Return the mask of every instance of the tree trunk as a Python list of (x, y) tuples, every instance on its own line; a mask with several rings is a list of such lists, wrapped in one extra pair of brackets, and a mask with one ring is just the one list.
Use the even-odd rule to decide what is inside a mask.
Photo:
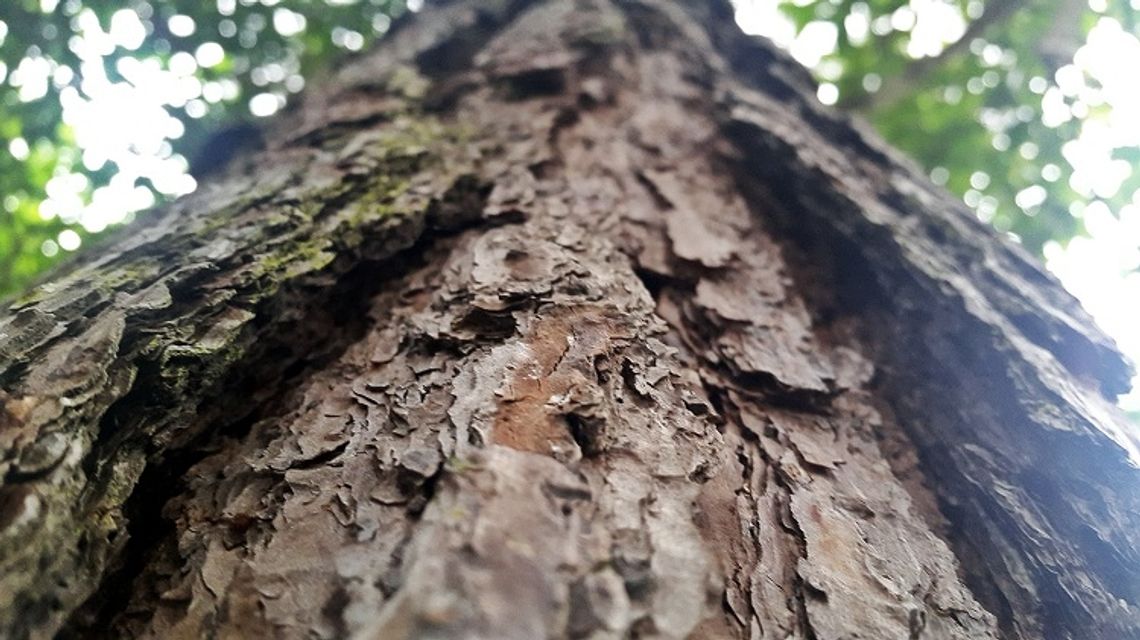
[(875, 139), (814, 101), (810, 82), (789, 59), (737, 31), (727, 3), (662, 0), (453, 1), (403, 24), (373, 53), (348, 63), (266, 135), (269, 145), (16, 302), (0, 322), (0, 626), (7, 637), (545, 638), (1140, 638), (1140, 480), (1137, 439), (1108, 401), (1127, 387), (1128, 366), (1057, 283)]

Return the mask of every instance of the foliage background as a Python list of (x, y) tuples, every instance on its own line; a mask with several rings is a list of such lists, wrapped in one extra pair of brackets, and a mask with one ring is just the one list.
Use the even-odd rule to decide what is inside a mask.
[(259, 2), (228, 0), (3, 0), (0, 4), (0, 190), (0, 297), (21, 290), (38, 274), (107, 229), (129, 222), (136, 213), (195, 188), (188, 174), (197, 157), (208, 161), (217, 136), (244, 131), (240, 124), (274, 113), (313, 76), (340, 56), (361, 49), (387, 30), (392, 18), (408, 10), (404, 0)]

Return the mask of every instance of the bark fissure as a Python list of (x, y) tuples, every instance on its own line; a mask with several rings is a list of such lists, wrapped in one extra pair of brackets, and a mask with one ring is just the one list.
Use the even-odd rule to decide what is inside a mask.
[[(368, 302), (404, 272), (421, 262), (432, 246), (471, 223), (486, 191), (462, 177), (427, 207), (425, 218), (436, 233), (386, 260), (360, 259), (348, 272), (315, 294), (285, 293), (288, 303), (271, 303), (292, 306), (302, 303), (307, 309), (297, 315), (305, 329), (289, 324), (261, 332), (258, 345), (234, 364), (228, 378), (219, 380), (208, 407), (198, 408), (198, 420), (211, 420), (209, 425), (187, 430), (194, 434), (189, 441), (153, 451), (147, 443), (130, 444), (130, 438), (141, 430), (127, 425), (154, 419), (145, 417), (153, 389), (135, 388), (110, 406), (101, 421), (89, 461), (112, 458), (111, 452), (136, 445), (148, 459), (135, 491), (123, 505), (126, 524), (126, 542), (117, 559), (118, 569), (110, 569), (100, 586), (70, 619), (65, 634), (84, 635), (103, 627), (125, 607), (135, 577), (154, 561), (155, 548), (169, 541), (173, 525), (162, 516), (163, 506), (185, 489), (180, 484), (186, 472), (210, 453), (232, 440), (244, 438), (257, 422), (283, 412), (280, 404), (288, 392), (334, 360), (365, 332)], [(330, 463), (346, 449), (342, 445), (294, 462), (293, 468), (319, 467)], [(159, 367), (140, 365), (140, 377), (161, 378)], [(277, 313), (263, 309), (251, 309), (257, 317), (275, 317)], [(340, 195), (338, 207), (352, 202), (351, 198)], [(88, 474), (97, 477), (100, 469), (87, 467)], [(376, 273), (385, 273), (385, 279), (376, 279)]]
[[(860, 318), (861, 341), (879, 366), (878, 392), (891, 406), (917, 447), (930, 482), (951, 519), (950, 538), (960, 548), (959, 557), (981, 560), (967, 565), (967, 577), (977, 592), (998, 596), (988, 604), (1002, 615), (1003, 632), (1011, 637), (1064, 637), (1092, 628), (1107, 638), (1135, 627), (1135, 600), (1135, 546), (1118, 537), (1110, 541), (1097, 534), (1100, 548), (1079, 552), (1061, 541), (1089, 540), (1090, 521), (1118, 521), (1136, 500), (1129, 451), (1135, 451), (1134, 437), (1117, 418), (1109, 418), (1095, 392), (1080, 405), (1084, 414), (1069, 412), (1073, 376), (1111, 392), (1128, 370), (1073, 322), (1082, 313), (1070, 303), (1041, 312), (1043, 300), (1024, 301), (1037, 292), (1023, 278), (1045, 279), (1004, 256), (1008, 269), (1000, 272), (988, 271), (971, 285), (952, 276), (1000, 259), (981, 245), (961, 267), (911, 274), (899, 268), (899, 261), (922, 261), (905, 242), (912, 230), (938, 229), (930, 243), (959, 242), (983, 232), (967, 222), (955, 223), (954, 212), (939, 209), (936, 195), (900, 178), (886, 188), (899, 195), (881, 198), (885, 203), (919, 203), (949, 219), (923, 229), (904, 223), (905, 211), (876, 210), (858, 187), (829, 194), (796, 186), (819, 183), (821, 169), (835, 174), (828, 162), (812, 159), (800, 170), (793, 163), (761, 164), (786, 213), (775, 218), (810, 263), (824, 266), (836, 283), (820, 291), (825, 314), (845, 313)], [(762, 137), (734, 136), (737, 140), (770, 141), (756, 152), (803, 155), (803, 143), (765, 133)], [(1070, 374), (1066, 375), (1039, 350), (1022, 358), (996, 359), (992, 353), (1028, 353), (1027, 342), (1049, 349)], [(1026, 325), (1017, 310), (1031, 306), (1038, 311), (1027, 336), (1019, 333)], [(958, 304), (970, 310), (956, 327), (946, 322)], [(1015, 552), (1025, 564), (1003, 567), (992, 562), (994, 555), (1012, 562)], [(1021, 475), (1032, 468), (1046, 482), (1036, 486)], [(1099, 445), (1062, 444), (1067, 438), (1098, 440)], [(1015, 487), (1020, 496), (1003, 497), (996, 487)], [(1042, 368), (1033, 373), (1017, 368), (1027, 361)], [(1059, 559), (1074, 563), (1070, 569), (1055, 573)], [(755, 185), (754, 173), (740, 178), (743, 185)], [(835, 223), (836, 214), (854, 221), (850, 226)], [(960, 299), (946, 295), (948, 286), (959, 289)], [(1114, 569), (1106, 571), (1101, 564), (1115, 557)], [(954, 443), (945, 434), (956, 432), (965, 437)], [(1112, 496), (1091, 487), (1115, 487)], [(977, 500), (973, 508), (961, 509), (964, 500)], [(985, 549), (980, 557), (969, 552), (969, 547)], [(983, 287), (994, 287), (997, 293), (981, 294)], [(1092, 434), (1077, 425), (1096, 425)], [(983, 583), (989, 579), (1000, 583), (993, 589)], [(1074, 459), (1077, 450), (1088, 457)]]
[[(817, 264), (827, 264), (838, 275), (834, 298), (860, 318), (872, 356), (881, 363), (879, 391), (894, 408), (917, 446), (928, 474), (952, 520), (951, 537), (958, 545), (988, 546), (999, 536), (991, 523), (1004, 521), (1011, 531), (1023, 530), (1025, 513), (1020, 505), (980, 506), (993, 500), (993, 486), (1014, 485), (1038, 494), (1030, 500), (1055, 506), (1050, 519), (1072, 530), (1054, 533), (1041, 540), (1080, 540), (1089, 516), (1064, 517), (1064, 505), (1075, 501), (1111, 520), (1120, 509), (1103, 503), (1104, 496), (1086, 493), (1081, 484), (1120, 487), (1119, 499), (1126, 503), (1134, 499), (1127, 481), (1115, 473), (1128, 474), (1128, 453), (1103, 446), (1087, 460), (1084, 472), (1102, 480), (1049, 480), (1052, 487), (1066, 486), (1065, 496), (1043, 494), (994, 457), (984, 462), (986, 472), (946, 454), (946, 433), (960, 424), (993, 424), (989, 431), (974, 426), (974, 433), (990, 434), (977, 444), (958, 443), (967, 450), (1012, 454), (1024, 461), (1018, 466), (1052, 470), (1071, 469), (1075, 460), (1049, 462), (1050, 452), (1070, 452), (1075, 447), (1061, 444), (1061, 434), (1018, 432), (1012, 427), (1026, 423), (1025, 401), (1031, 393), (1026, 383), (1013, 376), (1011, 388), (1004, 395), (993, 386), (1012, 377), (991, 355), (993, 346), (986, 338), (1003, 338), (1010, 333), (971, 323), (958, 329), (956, 340), (945, 337), (949, 331), (942, 319), (951, 311), (945, 307), (945, 290), (932, 295), (923, 283), (915, 283), (909, 290), (899, 284), (915, 281), (896, 273), (877, 272), (875, 251), (895, 251), (862, 235), (857, 244), (822, 225), (804, 227), (804, 213), (850, 208), (838, 202), (823, 206), (817, 201), (806, 204), (792, 196), (789, 232)], [(1088, 616), (1061, 620), (1049, 617), (1072, 608), (1055, 609), (1040, 605), (1043, 595), (1030, 590), (1002, 626), (1011, 637), (1034, 637), (1055, 629), (1089, 628), (1114, 617), (1115, 599), (1133, 600), (1133, 587), (1127, 580), (1113, 579), (1117, 571), (1093, 570), (1109, 583), (1100, 596), (1086, 584), (1079, 589), (1052, 586), (1052, 569), (1040, 575), (1039, 589), (1047, 589), (1061, 600), (1091, 600)], [(1000, 594), (1002, 600), (1018, 590), (988, 559), (967, 567), (970, 581), (981, 593)], [(1116, 556), (1123, 568), (1132, 562), (1102, 547), (1097, 552), (1047, 551), (1046, 555), (1083, 556), (1095, 564)], [(1066, 405), (1060, 393), (1045, 391), (1038, 407)], [(1032, 412), (1051, 432), (1059, 422), (1046, 413)], [(957, 504), (970, 494), (981, 501), (977, 508), (961, 510)], [(872, 293), (883, 282), (891, 282), (892, 296)], [(1105, 461), (1114, 456), (1122, 466), (1118, 473), (1106, 468)], [(1043, 442), (1041, 449), (1029, 454), (1024, 447), (1036, 438)], [(1004, 583), (999, 589), (987, 589), (979, 582), (994, 579)], [(797, 176), (783, 173), (773, 184), (787, 184)], [(1118, 632), (1107, 626), (1101, 632), (1112, 636), (1132, 624), (1124, 621)], [(1012, 611), (995, 600), (993, 610)], [(912, 383), (917, 379), (936, 382), (928, 386)], [(854, 273), (870, 274), (854, 281), (848, 276)], [(926, 326), (937, 326), (938, 337), (932, 336)], [(1088, 367), (1073, 367), (1074, 374), (1082, 375)], [(993, 484), (978, 481), (980, 477), (994, 477)], [(988, 541), (963, 540), (976, 534)], [(1122, 575), (1135, 575), (1135, 569), (1121, 569)], [(899, 326), (916, 332), (899, 335)], [(1090, 418), (1068, 417), (1078, 424)], [(999, 548), (991, 548), (984, 554), (1000, 553)], [(835, 260), (834, 256), (848, 256), (846, 261)], [(924, 344), (938, 345), (926, 352)], [(959, 557), (972, 557), (963, 549)], [(1076, 448), (1089, 452), (1088, 444)]]

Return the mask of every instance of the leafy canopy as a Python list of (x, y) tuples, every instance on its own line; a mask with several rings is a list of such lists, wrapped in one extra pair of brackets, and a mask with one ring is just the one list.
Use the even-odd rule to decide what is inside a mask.
[[(824, 84), (820, 96), (865, 114), (888, 139), (930, 169), (932, 177), (966, 200), (981, 218), (1039, 252), (1050, 239), (1063, 242), (1084, 231), (1082, 221), (1087, 207), (1118, 211), (1138, 196), (1140, 173), (1133, 171), (1140, 156), (1140, 129), (1121, 126), (1120, 120), (1136, 120), (1132, 109), (1140, 106), (1134, 57), (1128, 70), (1127, 56), (1140, 56), (1137, 22), (1140, 1), (1116, 0), (827, 0), (807, 2), (783, 0), (780, 5), (793, 20), (798, 35), (819, 28), (834, 33), (834, 44), (814, 68)], [(1108, 139), (1110, 130), (1132, 129), (1117, 139)], [(1102, 60), (1106, 55), (1126, 57), (1121, 60)]]
[(419, 4), (414, 0), (133, 0), (0, 0), (0, 298), (22, 289), (38, 274), (90, 239), (132, 219), (135, 213), (195, 189), (189, 169), (214, 130), (275, 112), (314, 75), (341, 55), (362, 49), (388, 29), (392, 18)]

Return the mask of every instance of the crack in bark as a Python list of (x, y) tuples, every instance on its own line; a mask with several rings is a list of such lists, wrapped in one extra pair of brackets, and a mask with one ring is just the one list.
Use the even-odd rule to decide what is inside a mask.
[[(227, 441), (241, 440), (256, 423), (289, 410), (279, 402), (311, 375), (335, 361), (349, 346), (360, 339), (367, 329), (367, 307), (380, 290), (391, 287), (391, 281), (372, 278), (376, 272), (387, 274), (399, 283), (401, 275), (421, 265), (425, 254), (463, 228), (453, 226), (459, 218), (451, 217), (452, 227), (436, 224), (443, 236), (429, 238), (385, 261), (362, 261), (333, 285), (323, 289), (317, 298), (296, 297), (309, 307), (301, 315), (306, 323), (304, 338), (287, 326), (262, 337), (261, 345), (233, 368), (233, 379), (221, 381), (213, 401), (214, 408), (198, 417), (213, 424), (189, 430), (198, 435), (186, 444), (164, 450), (146, 466), (138, 482), (139, 490), (124, 502), (127, 544), (118, 555), (118, 569), (109, 570), (101, 585), (71, 617), (60, 633), (66, 636), (85, 637), (101, 632), (110, 635), (109, 622), (123, 611), (132, 593), (132, 582), (153, 562), (152, 558), (174, 529), (172, 523), (160, 514), (167, 503), (185, 489), (181, 481), (192, 466), (225, 447)], [(102, 424), (134, 422), (150, 401), (139, 393), (126, 395), (106, 411)], [(322, 467), (344, 452), (347, 442), (297, 462), (289, 468), (300, 469)], [(440, 200), (445, 201), (465, 200), (455, 194), (456, 190), (486, 193), (466, 181), (459, 181)], [(125, 446), (104, 435), (91, 460), (100, 458), (98, 447)], [(124, 428), (101, 429), (101, 433), (111, 434)]]

